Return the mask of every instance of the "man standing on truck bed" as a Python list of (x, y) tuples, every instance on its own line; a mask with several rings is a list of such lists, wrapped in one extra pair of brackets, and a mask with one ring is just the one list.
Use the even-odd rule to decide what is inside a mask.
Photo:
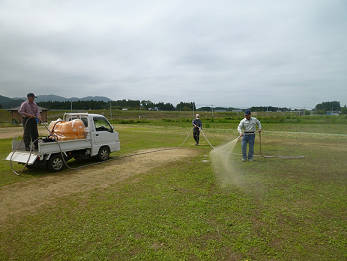
[(198, 146), (199, 144), (199, 138), (200, 132), (202, 128), (202, 123), (200, 119), (198, 118), (200, 117), (199, 114), (196, 114), (196, 118), (194, 120), (193, 118), (192, 125), (194, 126), (193, 131), (193, 135), (194, 139), (196, 142), (196, 144), (194, 145)]
[(37, 122), (39, 122), (35, 119), (41, 120), (40, 111), (36, 103), (34, 102), (35, 96), (33, 93), (28, 93), (27, 96), (27, 101), (23, 102), (21, 105), (19, 112), (22, 116), (22, 121), (24, 129), (24, 133), (23, 137), (25, 145), (25, 149), (30, 152), (30, 141), (34, 142), (35, 149), (38, 149), (38, 133)]

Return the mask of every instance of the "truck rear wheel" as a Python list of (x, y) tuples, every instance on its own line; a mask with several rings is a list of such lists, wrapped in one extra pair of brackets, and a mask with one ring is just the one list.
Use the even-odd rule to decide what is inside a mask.
[(58, 155), (52, 155), (48, 162), (48, 169), (53, 172), (57, 172), (61, 171), (64, 167), (64, 162), (60, 154), (56, 154)]
[(101, 147), (98, 154), (98, 158), (100, 161), (104, 161), (109, 159), (109, 148), (106, 146), (102, 147)]

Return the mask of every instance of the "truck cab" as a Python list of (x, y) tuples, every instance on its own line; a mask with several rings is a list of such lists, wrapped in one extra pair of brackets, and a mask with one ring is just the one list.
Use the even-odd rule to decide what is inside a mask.
[(119, 134), (117, 133), (108, 121), (103, 115), (96, 114), (80, 113), (69, 113), (65, 114), (63, 120), (66, 121), (70, 121), (76, 119), (81, 119), (85, 126), (85, 130), (87, 133), (87, 139), (91, 139), (91, 150), (92, 148), (91, 155), (93, 156), (97, 155), (102, 147), (108, 146), (109, 152), (118, 151), (120, 150)]

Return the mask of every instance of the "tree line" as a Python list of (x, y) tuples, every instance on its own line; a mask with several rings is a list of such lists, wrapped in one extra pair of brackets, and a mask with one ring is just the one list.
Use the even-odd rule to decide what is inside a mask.
[(259, 112), (264, 111), (269, 111), (273, 112), (282, 111), (291, 111), (291, 108), (281, 107), (265, 106), (254, 106), (250, 108), (251, 111), (255, 111)]
[(329, 111), (334, 112), (342, 111), (340, 112), (343, 114), (347, 114), (347, 110), (346, 105), (343, 107), (342, 108), (339, 101), (330, 101), (328, 102), (323, 102), (315, 106), (315, 110), (317, 111), (317, 114), (324, 114)]
[[(202, 107), (197, 109), (194, 102), (181, 102), (175, 106), (173, 104), (161, 102), (155, 103), (149, 100), (130, 100), (122, 99), (124, 100), (108, 101), (110, 102), (100, 101), (96, 101), (92, 100), (88, 101), (76, 101), (72, 102), (72, 106), (74, 110), (88, 110), (107, 109), (111, 108), (120, 110), (125, 108), (131, 110), (149, 110), (172, 111), (206, 111), (219, 110), (232, 111), (238, 108), (227, 107)], [(347, 109), (346, 105), (343, 107), (340, 106), (340, 102), (336, 101), (330, 101), (328, 102), (323, 102), (315, 106), (316, 114), (324, 114), (328, 111), (341, 111), (342, 114), (347, 114)], [(50, 109), (56, 109), (69, 110), (71, 107), (71, 101), (65, 101), (61, 102), (57, 101), (49, 101), (47, 102), (38, 102), (38, 105)], [(290, 111), (293, 109), (285, 107), (263, 106), (254, 106), (249, 108), (250, 110), (255, 112), (260, 111), (268, 111), (272, 112), (281, 111)], [(309, 111), (306, 110), (305, 116), (309, 114)]]
[(113, 109), (119, 109), (140, 110), (152, 110), (173, 111), (177, 110), (180, 111), (196, 110), (195, 104), (192, 102), (181, 102), (175, 106), (173, 104), (161, 102), (155, 103), (151, 101), (147, 100), (129, 100), (122, 99), (124, 100), (108, 101), (110, 102), (100, 101), (96, 101), (92, 100), (88, 101), (76, 101), (72, 102), (70, 101), (66, 101), (58, 102), (60, 101), (55, 101), (37, 102), (38, 106), (44, 107), (48, 109), (58, 109), (67, 110), (71, 108), (71, 105), (74, 110), (86, 110), (93, 109), (91, 110), (104, 109), (109, 109), (110, 107)]
[[(38, 105), (50, 109), (70, 110), (72, 104), (73, 110), (90, 110), (107, 109), (111, 108), (120, 110), (125, 108), (131, 110), (150, 110), (173, 111), (206, 111), (221, 110), (230, 111), (237, 110), (237, 108), (227, 107), (209, 107), (207, 106), (197, 109), (194, 102), (181, 102), (175, 106), (173, 104), (161, 102), (155, 103), (149, 100), (130, 100), (122, 99), (124, 100), (108, 101), (109, 102), (92, 100), (86, 101), (81, 100), (72, 102), (70, 101), (54, 101), (38, 102)], [(342, 108), (339, 101), (329, 101), (317, 104), (314, 109), (315, 113), (322, 115), (330, 111), (337, 111), (347, 115), (347, 108), (345, 104)], [(5, 108), (11, 108), (19, 105), (25, 100), (15, 100), (0, 95), (0, 109)], [(255, 112), (260, 111), (268, 111), (272, 112), (281, 111), (290, 111), (293, 109), (285, 107), (263, 106), (254, 106), (249, 108), (250, 110)], [(305, 114), (306, 115), (310, 114), (308, 110)]]

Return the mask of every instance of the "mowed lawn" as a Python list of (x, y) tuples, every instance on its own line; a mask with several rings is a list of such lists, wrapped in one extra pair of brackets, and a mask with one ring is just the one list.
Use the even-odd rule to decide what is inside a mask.
[[(218, 182), (218, 173), (214, 173), (210, 160), (209, 154), (212, 149), (201, 136), (201, 146), (195, 147), (192, 135), (182, 147), (192, 149), (196, 154), (169, 164), (165, 164), (110, 186), (68, 196), (58, 200), (54, 204), (44, 205), (34, 214), (14, 216), (0, 226), (0, 260), (277, 260), (347, 260), (347, 134), (346, 125), (336, 124), (308, 126), (302, 123), (290, 127), (279, 124), (263, 126), (262, 139), (262, 152), (266, 155), (306, 156), (302, 159), (266, 158), (256, 157), (254, 162), (241, 162), (241, 156), (232, 155), (229, 174), (231, 181), (236, 175), (242, 182), (223, 185)], [(161, 126), (139, 125), (115, 125), (115, 129), (119, 131), (121, 140), (121, 152), (115, 153), (112, 157), (134, 153), (139, 150), (178, 146), (183, 142), (190, 130), (189, 122), (184, 128), (163, 122)], [(5, 190), (13, 185), (23, 184), (30, 179), (42, 179), (55, 175), (44, 170), (27, 170), (19, 177), (13, 174), (7, 162), (1, 162), (0, 183)], [(221, 145), (238, 137), (234, 126), (219, 124), (217, 129), (210, 122), (210, 128), (205, 128), (204, 132), (213, 145)], [(3, 160), (9, 152), (11, 139), (2, 139), (0, 143), (0, 155)], [(257, 136), (255, 152), (259, 155), (259, 140)], [(241, 152), (239, 140), (233, 152)], [(64, 169), (64, 174), (74, 175), (73, 171)], [(83, 170), (87, 172), (92, 170), (88, 167)]]

